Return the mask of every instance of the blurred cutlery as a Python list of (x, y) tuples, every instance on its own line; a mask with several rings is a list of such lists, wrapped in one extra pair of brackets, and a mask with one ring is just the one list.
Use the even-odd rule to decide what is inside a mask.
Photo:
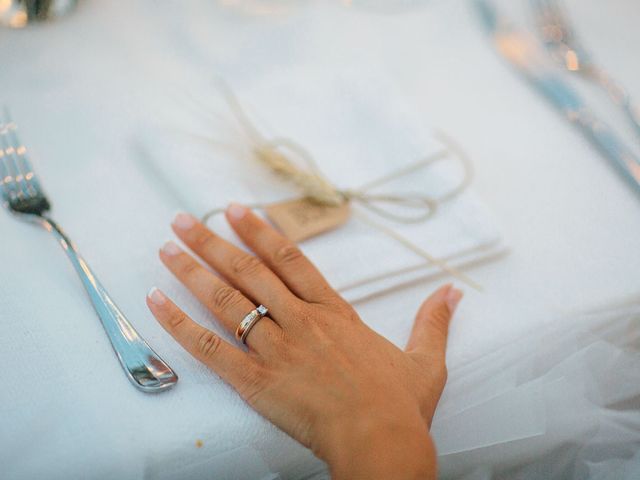
[(476, 0), (475, 4), (480, 16), (492, 39), (498, 52), (523, 74), (526, 79), (541, 93), (598, 148), (601, 153), (613, 163), (639, 194), (640, 192), (640, 158), (633, 153), (604, 122), (600, 120), (588, 108), (572, 87), (553, 71), (544, 52), (526, 32), (514, 28), (498, 15), (490, 0)]
[(575, 34), (568, 21), (565, 13), (557, 0), (530, 0), (536, 17), (536, 23), (545, 45), (554, 60), (570, 72), (574, 72), (603, 89), (614, 103), (621, 108), (639, 136), (640, 136), (640, 110), (632, 103), (629, 93), (603, 69), (595, 63), (592, 56), (585, 50)]

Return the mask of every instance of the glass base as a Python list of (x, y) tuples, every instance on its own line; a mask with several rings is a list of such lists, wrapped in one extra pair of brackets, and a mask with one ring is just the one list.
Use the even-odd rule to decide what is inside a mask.
[(13, 28), (22, 28), (31, 23), (50, 20), (66, 15), (73, 10), (77, 3), (77, 0), (0, 0), (0, 25)]

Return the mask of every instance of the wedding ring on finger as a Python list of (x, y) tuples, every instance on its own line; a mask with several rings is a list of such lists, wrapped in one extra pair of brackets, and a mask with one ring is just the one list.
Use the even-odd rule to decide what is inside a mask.
[(255, 309), (248, 313), (239, 324), (235, 334), (237, 339), (246, 345), (246, 339), (250, 331), (256, 323), (264, 317), (268, 313), (268, 309), (265, 306), (261, 305)]

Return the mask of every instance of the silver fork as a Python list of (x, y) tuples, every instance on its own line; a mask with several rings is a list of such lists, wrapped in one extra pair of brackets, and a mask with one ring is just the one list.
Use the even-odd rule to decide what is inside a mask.
[(602, 88), (616, 105), (623, 109), (625, 115), (637, 133), (640, 137), (640, 112), (637, 106), (632, 103), (629, 93), (606, 72), (595, 63), (591, 55), (583, 48), (574, 32), (557, 0), (531, 0), (538, 28), (546, 47), (554, 59), (567, 70), (578, 74)]
[(12, 122), (7, 107), (0, 116), (0, 192), (3, 205), (19, 219), (40, 225), (53, 234), (65, 251), (79, 276), (101, 321), (116, 354), (129, 380), (139, 389), (145, 392), (156, 392), (173, 386), (178, 380), (177, 375), (150, 347), (140, 336), (118, 308), (64, 232), (49, 216), (50, 204), (30, 163), (25, 146), (18, 139), (16, 124)]

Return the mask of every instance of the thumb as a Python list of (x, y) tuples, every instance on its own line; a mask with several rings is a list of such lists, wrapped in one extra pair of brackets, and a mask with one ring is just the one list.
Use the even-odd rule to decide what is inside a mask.
[(450, 283), (439, 289), (423, 302), (417, 314), (410, 337), (405, 350), (406, 352), (427, 353), (444, 357), (445, 353), (450, 320), (457, 306), (463, 295), (462, 291), (454, 288)]

